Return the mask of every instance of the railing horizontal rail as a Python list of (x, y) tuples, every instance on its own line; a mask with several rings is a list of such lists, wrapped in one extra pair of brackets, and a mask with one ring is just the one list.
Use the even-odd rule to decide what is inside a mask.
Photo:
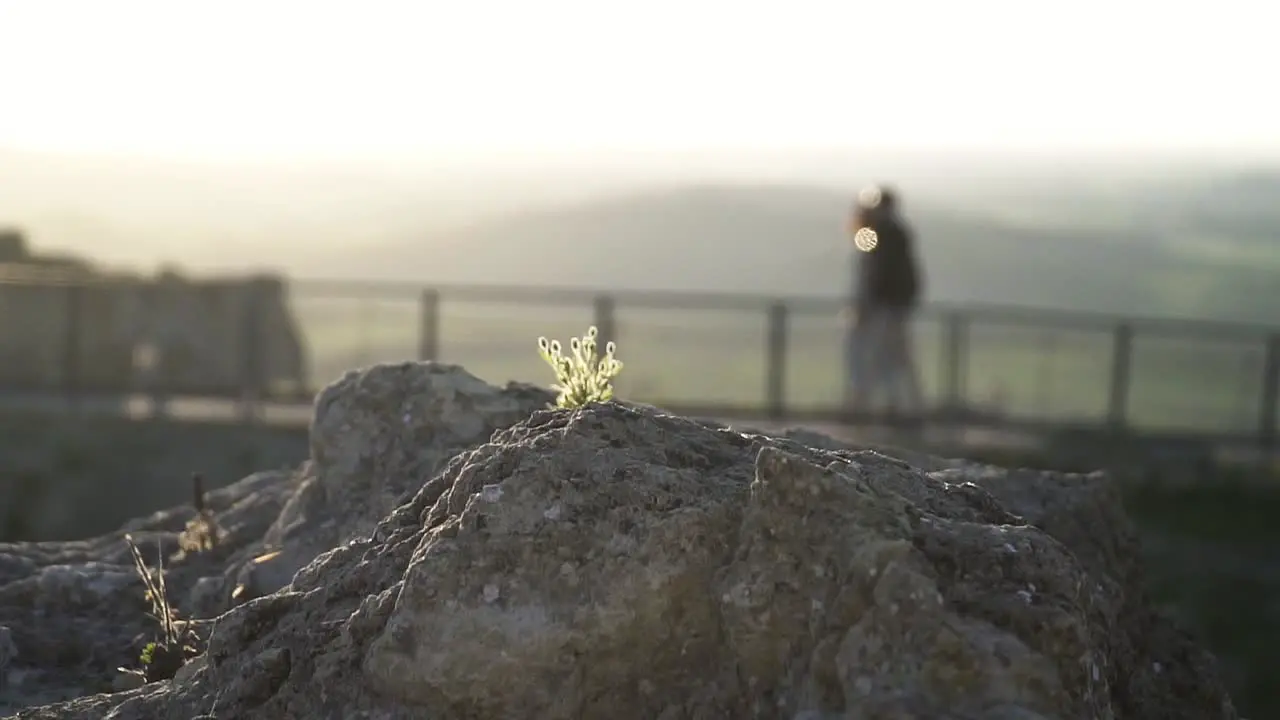
[[(835, 313), (847, 304), (843, 298), (831, 296), (743, 294), (708, 291), (645, 290), (553, 286), (506, 286), (475, 284), (425, 284), (406, 281), (367, 281), (312, 279), (291, 280), (296, 291), (310, 295), (329, 294), (353, 297), (382, 297), (415, 298), (427, 287), (437, 292), (442, 302), (457, 301), (480, 304), (531, 303), (547, 305), (585, 305), (604, 295), (613, 298), (617, 305), (645, 309), (766, 311), (777, 303), (785, 304), (791, 312), (807, 314)], [(958, 313), (986, 323), (1050, 326), (1063, 329), (1110, 330), (1122, 322), (1141, 327), (1144, 335), (1150, 333), (1231, 339), (1250, 339), (1280, 332), (1280, 326), (1205, 318), (1182, 318), (1134, 315), (1121, 316), (1101, 312), (980, 303), (957, 303), (935, 302), (921, 306), (921, 317), (930, 318)]]
[[(534, 303), (548, 305), (578, 305), (602, 296), (611, 296), (617, 304), (646, 309), (765, 311), (777, 303), (785, 304), (791, 312), (807, 314), (836, 312), (846, 304), (843, 298), (830, 296), (745, 294), (709, 291), (648, 290), (558, 286), (506, 286), (478, 284), (426, 283), (420, 281), (313, 278), (289, 279), (291, 291), (307, 296), (326, 295), (336, 298), (417, 299), (425, 288), (437, 291), (442, 299), (475, 303)], [(1197, 338), (1250, 339), (1280, 332), (1280, 326), (1207, 318), (1182, 318), (1142, 315), (1116, 315), (1102, 312), (997, 304), (936, 302), (923, 304), (920, 317), (929, 318), (958, 313), (986, 323), (1051, 326), (1064, 329), (1107, 330), (1122, 322), (1141, 327), (1143, 334), (1178, 335)], [(38, 267), (0, 264), (0, 285), (81, 286), (147, 281), (147, 276), (127, 274), (96, 276), (79, 269), (56, 266)], [(237, 279), (230, 275), (218, 276), (190, 275), (192, 281)]]
[[(309, 319), (324, 331), (304, 330), (301, 345), (311, 347), (310, 363), (324, 362), (321, 384), (339, 369), (366, 362), (411, 357), (460, 361), (442, 327), (460, 335), (497, 376), (514, 367), (505, 348), (511, 332), (525, 332), (524, 321), (510, 322), (502, 311), (476, 309), (458, 326), (449, 319), (459, 305), (510, 305), (540, 324), (538, 308), (573, 308), (594, 321), (604, 338), (643, 337), (645, 327), (677, 327), (681, 311), (741, 312), (756, 318), (713, 333), (700, 350), (687, 347), (675, 372), (697, 369), (714, 356), (736, 369), (717, 368), (715, 381), (736, 391), (696, 400), (697, 382), (676, 390), (650, 370), (651, 394), (674, 396), (667, 407), (685, 407), (699, 415), (855, 423), (840, 408), (839, 377), (830, 376), (817, 357), (841, 345), (835, 317), (847, 302), (841, 297), (541, 286), (507, 286), (386, 281), (280, 278), (302, 326), (297, 304), (313, 303)], [(1074, 426), (1070, 418), (1048, 419), (1050, 405), (1061, 400), (1050, 387), (1054, 379), (1071, 385), (1071, 413), (1094, 403), (1078, 396), (1098, 395), (1094, 428), (1126, 433), (1153, 417), (1174, 414), (1207, 426), (1199, 437), (1251, 437), (1265, 445), (1276, 441), (1276, 405), (1280, 390), (1280, 326), (1214, 320), (1111, 315), (1095, 312), (985, 304), (931, 303), (920, 308), (919, 319), (941, 330), (936, 345), (941, 386), (930, 394), (942, 409), (971, 408), (976, 399), (967, 386), (1016, 380), (1019, 388), (1039, 387), (1038, 411), (1009, 413), (997, 423), (1024, 428), (1061, 428)], [(77, 267), (24, 268), (0, 264), (0, 289), (22, 285), (60, 288), (32, 305), (50, 316), (33, 323), (20, 317), (25, 300), (14, 302), (1, 330), (26, 339), (0, 347), (0, 394), (40, 389), (75, 396), (144, 389), (103, 359), (119, 362), (103, 328), (96, 295), (75, 288), (153, 282), (157, 278), (140, 275), (95, 276)], [(155, 395), (207, 394), (239, 399), (246, 407), (276, 396), (266, 390), (273, 383), (290, 381), (268, 362), (264, 345), (280, 335), (278, 286), (264, 295), (231, 293), (244, 303), (240, 319), (217, 318), (238, 359), (220, 364), (216, 380), (150, 380), (144, 387)], [(677, 353), (694, 334), (652, 335), (659, 352)], [(830, 408), (804, 407), (787, 378), (804, 382), (811, 398), (833, 401)], [(1142, 345), (1153, 338), (1189, 340), (1183, 349)], [(329, 302), (354, 302), (355, 316), (344, 320)], [(743, 389), (762, 391), (756, 404), (735, 404)], [(236, 281), (235, 277), (190, 276), (190, 283)], [(975, 418), (937, 417), (930, 422), (981, 422)], [(718, 322), (704, 318), (690, 322), (704, 331)], [(638, 319), (645, 311), (662, 311), (660, 321)], [(1049, 337), (1054, 333), (1075, 334), (1067, 344)], [(271, 277), (265, 273), (237, 278), (246, 282)], [(831, 319), (829, 338), (826, 322), (813, 323), (814, 315)], [(30, 353), (21, 342), (44, 343)], [(531, 339), (544, 328), (526, 328)], [(486, 322), (491, 337), (479, 338)], [(1222, 427), (1209, 428), (1208, 415)]]

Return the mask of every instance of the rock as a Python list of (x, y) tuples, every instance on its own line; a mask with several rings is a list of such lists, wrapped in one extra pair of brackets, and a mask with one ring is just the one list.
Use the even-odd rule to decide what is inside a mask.
[(112, 682), (112, 692), (121, 692), (136, 689), (142, 687), (146, 682), (144, 676), (138, 673), (123, 670), (119, 670)]
[(0, 690), (3, 690), (7, 684), (9, 667), (17, 652), (16, 647), (13, 642), (12, 637), (12, 632), (8, 627), (0, 626)]
[(245, 567), (237, 581), (257, 597), (286, 586), (298, 570), (322, 552), (350, 538), (368, 534), (384, 516), (415, 492), (458, 452), (485, 442), (495, 430), (514, 424), (555, 399), (553, 392), (515, 383), (500, 391), (455, 365), (404, 363), (378, 365), (367, 369), (349, 372), (318, 395), (311, 427), (311, 465), (315, 472), (306, 478), (264, 538), (264, 551), (279, 552), (268, 559)]
[[(231, 581), (248, 589), (201, 632), (207, 649), (170, 681), (21, 710), (18, 720), (185, 718), (511, 718), (947, 718), (1236, 719), (1212, 659), (1149, 607), (1135, 536), (1106, 477), (1006, 470), (933, 458), (902, 459), (830, 443), (741, 431), (616, 402), (576, 411), (542, 410), (551, 394), (529, 387), (490, 388), (454, 366), (414, 364), (376, 366), (344, 377), (317, 399), (310, 463), (256, 496), (279, 514), (254, 537), (230, 515), (250, 500), (210, 506), (229, 538), (212, 553), (176, 554), (169, 564), (175, 595), (214, 608)], [(22, 599), (49, 607), (60, 597), (55, 616), (82, 623), (86, 638), (111, 635), (81, 605), (111, 603), (101, 622), (120, 623), (142, 603), (105, 566), (128, 563), (106, 540), (83, 553), (68, 588), (29, 591)], [(68, 548), (0, 548), (0, 568), (17, 577), (0, 588), (0, 626), (29, 618), (4, 599)], [(177, 529), (155, 534), (173, 544)]]
[[(312, 445), (321, 462), (306, 462), (294, 472), (266, 471), (206, 494), (206, 504), (225, 534), (215, 551), (189, 554), (179, 551), (178, 536), (195, 514), (194, 507), (179, 507), (128, 522), (119, 532), (86, 541), (0, 544), (0, 624), (12, 627), (20, 661), (14, 673), (23, 679), (0, 697), (0, 711), (88, 694), (119, 686), (117, 667), (136, 667), (142, 647), (157, 633), (122, 536), (132, 533), (148, 562), (154, 566), (158, 542), (163, 549), (170, 600), (188, 617), (213, 618), (235, 603), (269, 593), (289, 583), (297, 569), (349, 537), (347, 528), (367, 527), (372, 520), (362, 520), (355, 507), (393, 505), (398, 486), (423, 481), (415, 475), (388, 473), (384, 479), (350, 477), (351, 467), (368, 467), (373, 450), (398, 453), (396, 469), (426, 473), (468, 444), (484, 442), (493, 428), (516, 422), (554, 399), (554, 393), (523, 384), (494, 389), (454, 365), (380, 365), (345, 376), (318, 397)], [(349, 411), (363, 423), (353, 433), (367, 443), (364, 460), (356, 457), (362, 446), (343, 435), (341, 413)], [(366, 423), (375, 408), (408, 407), (409, 423), (400, 411), (395, 422)], [(381, 483), (385, 497), (373, 499), (370, 482)], [(321, 476), (336, 488), (334, 492), (317, 492)], [(374, 521), (380, 511), (368, 510)]]

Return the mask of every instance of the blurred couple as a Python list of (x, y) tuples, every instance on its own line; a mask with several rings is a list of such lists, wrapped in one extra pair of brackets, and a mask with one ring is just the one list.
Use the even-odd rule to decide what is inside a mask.
[(879, 185), (865, 189), (859, 194), (851, 215), (849, 229), (854, 250), (853, 289), (846, 312), (845, 375), (846, 410), (858, 414), (877, 412), (876, 401), (884, 399), (886, 413), (892, 417), (920, 416), (924, 410), (923, 396), (912, 345), (910, 321), (919, 302), (923, 281), (914, 246), (914, 235), (900, 215), (898, 194), (890, 187)]

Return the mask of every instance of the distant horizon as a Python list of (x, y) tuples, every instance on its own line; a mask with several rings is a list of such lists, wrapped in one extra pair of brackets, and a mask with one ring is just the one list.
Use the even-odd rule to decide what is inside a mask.
[[(0, 152), (0, 223), (25, 230), (36, 254), (75, 254), (102, 268), (149, 273), (169, 266), (194, 276), (276, 272), (297, 280), (342, 279), (431, 284), (532, 284), (834, 296), (847, 280), (845, 217), (854, 191), (847, 166), (827, 176), (799, 164), (769, 172), (685, 170), (474, 172), (462, 176), (407, 166), (398, 170), (212, 167), (142, 160), (136, 163)], [(1258, 172), (1258, 164), (1093, 166), (1046, 163), (961, 165), (938, 173), (939, 163), (899, 164), (889, 178), (858, 162), (861, 182), (889, 179), (903, 189), (904, 207), (928, 255), (931, 296), (955, 300), (1260, 319), (1275, 316), (1280, 216), (1272, 199), (1280, 170)], [(1051, 264), (1054, 273), (1027, 272)]]
[[(620, 155), (609, 165), (576, 164), (554, 156), (530, 157), (526, 167), (456, 169), (409, 160), (381, 165), (310, 159), (296, 164), (258, 159), (249, 164), (110, 154), (54, 153), (0, 148), (0, 223), (25, 229), (36, 252), (74, 253), (107, 266), (144, 270), (175, 264), (193, 273), (262, 270), (306, 277), (422, 277), (441, 266), (422, 254), (414, 267), (395, 262), (406, 252), (432, 251), (495, 224), (514, 234), (540, 214), (595, 212), (605, 203), (662, 200), (664, 195), (706, 188), (727, 188), (734, 204), (720, 205), (730, 221), (753, 203), (791, 213), (798, 201), (832, 249), (839, 245), (844, 201), (867, 182), (889, 181), (901, 188), (908, 215), (923, 207), (1004, 226), (1126, 234), (1138, 212), (1142, 222), (1161, 227), (1187, 197), (1211, 202), (1214, 184), (1242, 180), (1259, 190), (1250, 194), (1251, 207), (1266, 203), (1265, 188), (1248, 175), (1280, 177), (1280, 165), (1185, 153), (1076, 156), (1053, 161), (1013, 153), (865, 151), (851, 158), (849, 148), (784, 152), (756, 149), (733, 155), (711, 151), (661, 157)], [(370, 262), (386, 264), (374, 274), (355, 271), (368, 254)], [(1246, 261), (1241, 253), (1263, 253), (1266, 244), (1245, 251), (1229, 250), (1242, 262), (1271, 262), (1262, 257)], [(686, 195), (680, 203), (723, 202), (715, 196)], [(632, 214), (626, 223), (642, 225), (650, 221)], [(1210, 263), (1209, 250), (1195, 250)], [(724, 227), (706, 232), (742, 232)], [(615, 232), (602, 224), (596, 234)]]

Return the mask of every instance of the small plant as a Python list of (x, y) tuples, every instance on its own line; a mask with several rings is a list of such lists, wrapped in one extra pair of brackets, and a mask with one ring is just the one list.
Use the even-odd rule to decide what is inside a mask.
[(148, 642), (143, 648), (140, 654), (139, 661), (144, 666), (149, 666), (154, 663), (157, 643), (153, 642)]
[(540, 356), (554, 369), (557, 382), (551, 387), (559, 392), (555, 407), (565, 409), (580, 408), (590, 403), (605, 402), (613, 398), (612, 382), (622, 370), (623, 364), (615, 358), (616, 345), (611, 341), (606, 344), (603, 356), (597, 354), (597, 328), (593, 325), (582, 338), (573, 337), (569, 343), (570, 355), (562, 354), (560, 342), (542, 337), (538, 339)]
[(196, 472), (192, 475), (193, 493), (193, 506), (196, 512), (195, 516), (187, 522), (184, 531), (179, 534), (179, 544), (183, 551), (193, 553), (215, 550), (223, 534), (213, 515), (206, 506), (206, 495), (203, 485), (203, 476)]
[(163, 557), (158, 546), (157, 565), (154, 571), (147, 567), (140, 551), (130, 535), (126, 534), (125, 541), (129, 547), (135, 564), (135, 569), (145, 588), (145, 598), (150, 602), (152, 609), (151, 615), (160, 625), (160, 638), (144, 646), (139, 658), (140, 670), (119, 668), (123, 672), (142, 676), (147, 683), (172, 678), (187, 661), (199, 653), (193, 646), (197, 639), (194, 632), (182, 621), (178, 619), (178, 614), (168, 601), (163, 566)]

